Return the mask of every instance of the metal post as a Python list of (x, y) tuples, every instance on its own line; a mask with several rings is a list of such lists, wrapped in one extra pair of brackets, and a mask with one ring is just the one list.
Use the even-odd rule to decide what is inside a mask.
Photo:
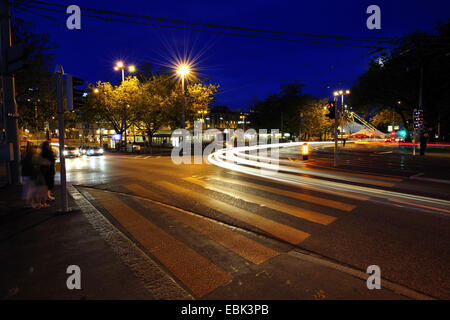
[(184, 80), (184, 75), (181, 77), (182, 81), (182, 106), (181, 123), (181, 128), (184, 129), (185, 127), (185, 97)]
[(337, 167), (338, 163), (338, 154), (337, 156), (338, 148), (337, 130), (338, 124), (338, 116), (337, 109), (338, 107), (337, 102), (337, 98), (335, 98), (335, 109), (334, 111), (335, 115), (335, 119), (334, 136), (335, 141), (334, 154), (334, 167)]
[[(423, 67), (421, 67), (420, 70), (420, 77), (419, 96), (419, 103), (418, 110), (423, 110), (422, 105), (422, 98), (423, 80)], [(416, 121), (413, 121), (414, 128), (413, 148), (413, 149), (413, 155), (417, 154), (416, 153), (416, 137), (419, 132), (419, 136), (420, 134), (420, 130), (424, 128), (419, 128), (416, 131), (415, 122)], [(413, 120), (414, 120), (414, 114), (413, 115)]]
[(64, 127), (64, 116), (62, 84), (62, 76), (64, 73), (62, 66), (58, 64), (56, 72), (57, 106), (59, 138), (59, 147), (60, 169), (61, 197), (61, 206), (60, 213), (66, 213), (69, 211), (68, 207), (68, 203), (66, 183), (65, 156), (64, 158), (64, 136), (65, 132)]
[(12, 161), (7, 162), (8, 170), (8, 182), (11, 184), (17, 185), (21, 184), (21, 177), (19, 139), (18, 119), (17, 104), (15, 98), (15, 83), (13, 74), (9, 73), (8, 68), (8, 51), (11, 46), (11, 34), (9, 0), (2, 0), (0, 13), (1, 19), (1, 52), (2, 56), (1, 63), (1, 73), (3, 93), (3, 115), (5, 119), (5, 142), (12, 144), (12, 153), (13, 157)]
[(127, 109), (126, 111), (127, 106), (125, 106), (124, 109), (124, 135), (125, 141), (124, 139), (125, 152), (127, 152)]

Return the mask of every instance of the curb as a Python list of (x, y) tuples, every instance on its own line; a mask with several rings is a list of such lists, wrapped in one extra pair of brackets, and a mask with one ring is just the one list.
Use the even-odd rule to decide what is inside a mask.
[[(299, 259), (317, 264), (348, 274), (356, 278), (366, 281), (368, 277), (368, 274), (356, 269), (338, 264), (327, 260), (300, 252), (294, 249), (288, 252), (288, 255), (295, 257)], [(383, 287), (395, 293), (406, 297), (411, 299), (420, 300), (436, 300), (435, 298), (395, 283), (389, 281), (385, 279), (381, 279), (382, 287)]]
[(194, 300), (193, 296), (184, 289), (154, 261), (130, 239), (107, 220), (91, 203), (88, 199), (88, 195), (82, 194), (72, 185), (68, 185), (68, 191), (83, 214), (88, 220), (93, 227), (110, 246), (116, 255), (117, 254), (125, 265), (130, 269), (137, 278), (141, 280), (144, 286), (156, 299), (163, 300)]

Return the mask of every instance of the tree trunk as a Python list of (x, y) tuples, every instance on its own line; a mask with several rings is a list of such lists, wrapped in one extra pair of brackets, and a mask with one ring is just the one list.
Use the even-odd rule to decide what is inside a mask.
[(148, 131), (147, 133), (148, 139), (148, 144), (151, 155), (152, 154), (153, 144), (152, 137), (153, 139), (153, 133), (152, 131)]

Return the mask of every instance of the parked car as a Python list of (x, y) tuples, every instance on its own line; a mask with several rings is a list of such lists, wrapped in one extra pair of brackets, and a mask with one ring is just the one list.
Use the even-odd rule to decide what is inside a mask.
[(67, 157), (78, 157), (80, 156), (80, 152), (78, 148), (74, 147), (66, 147), (64, 150), (64, 156)]

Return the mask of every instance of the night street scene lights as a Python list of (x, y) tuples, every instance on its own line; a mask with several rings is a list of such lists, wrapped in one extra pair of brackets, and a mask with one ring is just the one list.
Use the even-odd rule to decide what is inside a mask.
[(185, 127), (185, 94), (184, 81), (186, 76), (190, 74), (190, 69), (188, 64), (180, 64), (177, 68), (177, 74), (181, 77), (182, 97), (182, 105), (181, 124), (181, 128), (184, 129)]
[[(127, 67), (124, 63), (123, 61), (117, 61), (115, 67), (114, 65), (114, 70), (117, 71), (121, 70), (122, 74), (122, 83), (125, 79), (125, 70)], [(128, 67), (128, 71), (129, 73), (133, 73), (137, 70), (136, 69), (134, 65), (129, 65)]]
[[(117, 71), (121, 70), (122, 74), (122, 82), (124, 82), (125, 78), (125, 76), (124, 71), (127, 67), (124, 62), (119, 60), (120, 61), (117, 61), (115, 67), (114, 65), (114, 70)], [(127, 125), (126, 110), (124, 107), (124, 124), (125, 130), (124, 139), (125, 151), (127, 147)], [(129, 65), (128, 68), (128, 72), (131, 73), (135, 72), (136, 70), (135, 66), (133, 65)]]
[(202, 126), (204, 125), (204, 117), (207, 113), (208, 115), (208, 110), (200, 110), (196, 113), (201, 114)]
[(341, 102), (342, 104), (342, 109), (344, 105), (344, 95), (348, 95), (350, 94), (350, 90), (340, 90), (338, 91), (334, 91), (333, 96), (337, 98), (339, 96), (343, 97), (342, 98)]

